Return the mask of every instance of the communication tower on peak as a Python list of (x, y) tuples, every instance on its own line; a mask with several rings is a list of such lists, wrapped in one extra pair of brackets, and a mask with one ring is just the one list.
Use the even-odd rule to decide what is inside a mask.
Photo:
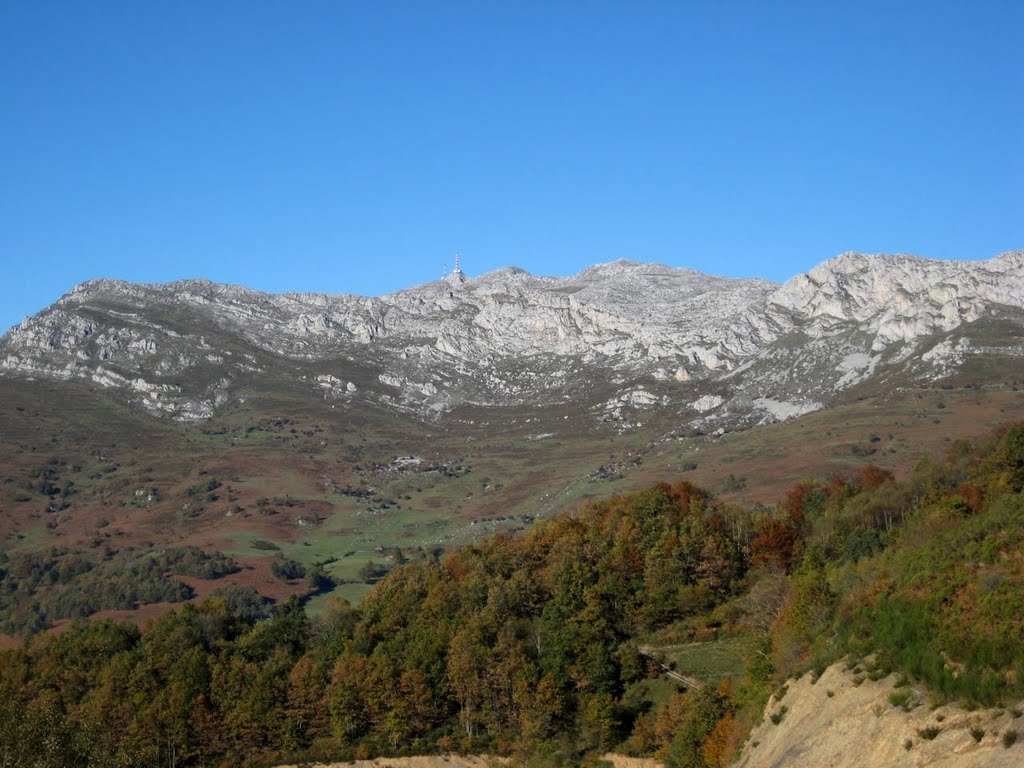
[(456, 288), (468, 282), (468, 278), (461, 268), (461, 255), (456, 251), (454, 258), (454, 267), (450, 272), (446, 272), (443, 277), (443, 282), (452, 288)]

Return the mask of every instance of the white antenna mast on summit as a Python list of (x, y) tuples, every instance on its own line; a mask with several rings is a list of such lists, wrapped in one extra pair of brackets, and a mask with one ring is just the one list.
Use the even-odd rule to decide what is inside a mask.
[(459, 252), (456, 252), (455, 255), (454, 268), (451, 274), (461, 274), (462, 272), (460, 266), (460, 256)]

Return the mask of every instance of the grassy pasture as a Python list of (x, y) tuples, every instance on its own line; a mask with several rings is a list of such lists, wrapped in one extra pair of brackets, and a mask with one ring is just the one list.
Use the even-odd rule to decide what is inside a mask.
[(725, 677), (741, 675), (744, 670), (744, 659), (750, 647), (750, 639), (741, 637), (723, 639), (707, 642), (665, 647), (659, 649), (669, 664), (679, 673), (713, 684)]

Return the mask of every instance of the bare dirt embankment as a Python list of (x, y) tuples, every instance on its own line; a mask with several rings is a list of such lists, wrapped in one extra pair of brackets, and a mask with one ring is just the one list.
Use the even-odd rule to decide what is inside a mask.
[(602, 760), (606, 761), (612, 764), (613, 768), (664, 768), (663, 763), (651, 758), (641, 758), (631, 757), (610, 753), (602, 755)]
[[(464, 755), (448, 754), (439, 756), (422, 756), (391, 758), (380, 758), (325, 764), (315, 764), (310, 768), (499, 768), (509, 763), (506, 758), (483, 755)], [(614, 754), (606, 754), (601, 757), (612, 764), (614, 768), (662, 768), (662, 764), (652, 759), (632, 758)], [(278, 768), (300, 768), (289, 765)]]
[[(382, 757), (371, 759), (332, 763), (327, 764), (317, 763), (310, 766), (304, 764), (301, 768), (494, 768), (508, 763), (505, 758), (483, 755), (467, 755), (447, 754), (445, 755), (401, 757)], [(285, 765), (278, 768), (300, 768), (295, 765)]]
[[(829, 668), (814, 684), (810, 674), (790, 683), (782, 699), (772, 698), (766, 707), (764, 722), (753, 731), (741, 754), (738, 768), (902, 768), (927, 766), (931, 768), (1020, 768), (1024, 763), (1024, 718), (1015, 716), (1021, 709), (968, 711), (954, 706), (930, 707), (923, 691), (912, 692), (922, 703), (906, 711), (889, 700), (895, 689), (893, 675), (875, 682), (846, 670), (842, 663)], [(1006, 746), (1015, 738), (1012, 733), (1019, 733), (1019, 740)], [(771, 720), (783, 713), (777, 725)]]

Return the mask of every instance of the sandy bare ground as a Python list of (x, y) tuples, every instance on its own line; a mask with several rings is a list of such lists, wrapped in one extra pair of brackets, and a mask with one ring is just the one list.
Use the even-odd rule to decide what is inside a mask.
[(664, 768), (663, 764), (658, 761), (651, 758), (638, 758), (609, 753), (602, 755), (602, 759), (613, 764), (614, 768)]
[[(439, 756), (422, 756), (391, 758), (380, 758), (325, 764), (315, 764), (310, 768), (494, 768), (507, 765), (509, 761), (505, 758), (483, 755), (464, 755), (448, 754)], [(646, 758), (633, 758), (610, 753), (601, 756), (616, 768), (663, 768), (662, 764), (655, 760)], [(299, 766), (289, 765), (278, 768), (300, 768)]]
[[(382, 757), (371, 759), (332, 763), (313, 763), (309, 768), (494, 768), (508, 764), (506, 758), (483, 755), (467, 755), (447, 754), (445, 755), (402, 757)], [(300, 766), (294, 765), (285, 765), (278, 768), (307, 768), (307, 764)], [(620, 768), (642, 768), (639, 766), (631, 767), (624, 766)]]
[[(841, 663), (829, 667), (815, 684), (808, 675), (790, 683), (782, 700), (771, 699), (766, 708), (764, 722), (754, 730), (744, 748), (737, 768), (907, 768), (914, 766), (933, 768), (1019, 768), (1024, 765), (1024, 718), (1014, 717), (1014, 710), (977, 710), (972, 712), (953, 706), (929, 707), (924, 691), (917, 692), (922, 703), (908, 712), (892, 704), (888, 698), (894, 689), (893, 676), (876, 681), (856, 677)], [(1021, 739), (1004, 747), (1003, 734), (1019, 731)], [(770, 716), (778, 717), (783, 707), (787, 708), (776, 725)]]

